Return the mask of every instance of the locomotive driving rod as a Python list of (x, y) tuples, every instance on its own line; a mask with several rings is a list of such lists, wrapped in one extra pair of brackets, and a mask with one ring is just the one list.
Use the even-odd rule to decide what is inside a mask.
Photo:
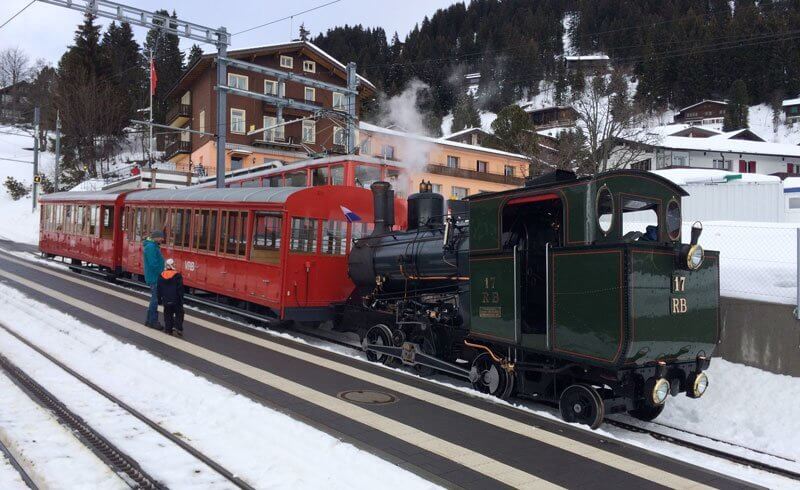
[(400, 347), (383, 345), (367, 344), (364, 347), (366, 350), (385, 355), (401, 360), (404, 364), (412, 366), (416, 365), (420, 365), (428, 367), (473, 381), (469, 371), (458, 366), (441, 360), (423, 352), (418, 344), (410, 342), (406, 342)]

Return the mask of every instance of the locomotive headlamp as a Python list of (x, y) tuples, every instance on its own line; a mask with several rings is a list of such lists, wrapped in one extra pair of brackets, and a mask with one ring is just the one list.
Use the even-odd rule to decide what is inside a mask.
[(691, 234), (691, 240), (690, 244), (681, 246), (680, 257), (685, 265), (690, 270), (696, 270), (702, 265), (704, 257), (704, 249), (697, 243), (702, 232), (702, 225), (700, 222), (696, 222), (692, 225)]
[(704, 252), (703, 248), (699, 245), (691, 245), (689, 248), (686, 259), (686, 263), (687, 267), (691, 270), (696, 270), (702, 265), (704, 257)]
[(702, 396), (707, 389), (709, 383), (707, 375), (703, 372), (695, 373), (689, 378), (689, 390), (687, 390), (687, 395), (692, 398), (698, 398)]
[(651, 400), (654, 405), (660, 405), (664, 403), (670, 391), (670, 383), (664, 378), (659, 378), (655, 383), (651, 395)]

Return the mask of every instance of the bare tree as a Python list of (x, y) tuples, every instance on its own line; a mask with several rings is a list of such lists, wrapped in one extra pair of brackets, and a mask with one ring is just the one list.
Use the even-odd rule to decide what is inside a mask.
[(29, 80), (31, 73), (30, 61), (26, 53), (17, 47), (0, 50), (0, 86), (8, 90), (3, 94), (9, 97), (2, 102), (2, 115), (4, 119), (10, 122), (16, 122), (21, 118), (24, 101), (25, 89), (22, 82), (26, 82)]
[(620, 70), (615, 70), (609, 75), (594, 75), (582, 91), (572, 95), (572, 105), (577, 114), (577, 125), (583, 133), (583, 138), (574, 138), (571, 142), (582, 146), (570, 151), (582, 160), (574, 162), (577, 169), (583, 173), (597, 173), (609, 170), (628, 167), (642, 158), (657, 141), (658, 137), (647, 130), (648, 120), (646, 113), (635, 101), (625, 73)]

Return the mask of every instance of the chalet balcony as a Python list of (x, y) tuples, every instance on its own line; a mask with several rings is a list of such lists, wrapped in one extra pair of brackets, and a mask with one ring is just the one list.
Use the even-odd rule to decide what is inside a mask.
[(174, 104), (168, 111), (166, 117), (166, 122), (169, 126), (178, 127), (183, 127), (190, 121), (192, 114), (192, 108), (190, 104)]
[(432, 164), (426, 165), (426, 171), (433, 174), (477, 180), (515, 186), (520, 186), (524, 185), (524, 178), (492, 173), (448, 167), (444, 165)]
[(179, 156), (191, 153), (191, 141), (184, 141), (180, 139), (174, 139), (166, 142), (165, 151), (165, 158), (169, 161), (175, 161)]

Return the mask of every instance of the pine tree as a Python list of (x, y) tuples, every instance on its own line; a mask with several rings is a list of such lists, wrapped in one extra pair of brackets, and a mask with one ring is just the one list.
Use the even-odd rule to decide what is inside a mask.
[(311, 33), (310, 31), (306, 29), (304, 23), (301, 23), (300, 27), (299, 28), (299, 39), (302, 41), (308, 41)]
[(463, 129), (480, 127), (481, 123), (480, 119), (480, 115), (475, 107), (473, 97), (468, 94), (464, 94), (459, 100), (455, 107), (453, 114), (453, 119), (451, 125), (451, 132), (455, 132), (463, 130)]
[(198, 44), (193, 44), (191, 48), (187, 59), (186, 68), (188, 69), (196, 63), (203, 55), (203, 51)]
[(530, 116), (525, 111), (515, 104), (512, 104), (502, 109), (497, 115), (497, 117), (491, 126), (494, 133), (494, 146), (502, 150), (519, 153), (530, 156), (535, 155), (536, 149), (536, 141), (534, 128)]
[(748, 127), (748, 97), (747, 84), (741, 79), (737, 79), (731, 86), (729, 94), (729, 98), (723, 124), (723, 131), (728, 132)]
[[(167, 94), (183, 74), (183, 54), (180, 50), (178, 37), (158, 28), (148, 30), (144, 47), (144, 54), (145, 62), (149, 64), (150, 53), (152, 52), (155, 63), (158, 81), (154, 98), (154, 121), (163, 123), (170, 103), (166, 98)], [(169, 23), (171, 19), (178, 18), (174, 10), (171, 17), (167, 10), (159, 10), (154, 13), (165, 18), (165, 22)]]
[[(103, 61), (108, 71), (107, 80), (116, 87), (124, 105), (128, 110), (128, 119), (133, 118), (137, 109), (143, 106), (145, 100), (147, 76), (143, 68), (143, 60), (138, 43), (135, 41), (131, 27), (128, 23), (117, 24), (112, 22), (103, 36), (100, 48)], [(122, 125), (127, 125), (127, 121), (121, 121)]]

